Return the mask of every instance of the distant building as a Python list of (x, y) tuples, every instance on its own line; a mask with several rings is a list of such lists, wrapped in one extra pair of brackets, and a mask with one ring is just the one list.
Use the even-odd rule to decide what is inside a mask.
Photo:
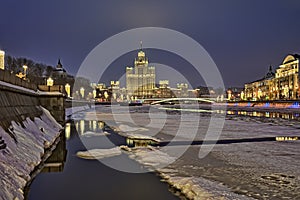
[(271, 92), (274, 93), (274, 98), (279, 99), (298, 99), (299, 97), (300, 92), (299, 83), (299, 63), (300, 55), (295, 54), (293, 55), (289, 55), (285, 58), (283, 62), (276, 71), (274, 82)]
[(188, 84), (186, 83), (177, 83), (177, 92), (176, 97), (188, 97), (189, 95), (188, 88)]
[(154, 95), (155, 83), (156, 74), (155, 73), (155, 67), (151, 66), (148, 66), (148, 59), (145, 54), (145, 52), (143, 52), (142, 47), (138, 53), (137, 59), (136, 57), (134, 63), (134, 68), (132, 67), (127, 67), (126, 70), (126, 88), (128, 97), (132, 99), (137, 98), (150, 98)]
[(245, 90), (243, 95), (243, 99), (246, 100), (265, 100), (274, 99), (273, 93), (272, 95), (270, 92), (270, 90), (273, 84), (273, 81), (275, 77), (275, 75), (273, 71), (271, 66), (270, 65), (269, 70), (266, 75), (262, 78), (252, 82), (248, 83), (245, 84)]
[(60, 59), (59, 59), (55, 69), (54, 69), (50, 75), (47, 76), (49, 76), (48, 78), (45, 74), (43, 77), (45, 79), (44, 82), (45, 85), (39, 85), (39, 89), (44, 90), (48, 89), (47, 88), (45, 89), (47, 79), (49, 78), (53, 79), (53, 85), (59, 87), (59, 91), (63, 92), (67, 97), (69, 97), (73, 96), (72, 90), (73, 92), (74, 82), (75, 82), (74, 77), (68, 74), (61, 63)]
[(169, 85), (169, 80), (160, 80), (159, 82), (159, 86), (160, 87), (156, 88), (155, 95), (156, 98), (170, 98), (175, 96), (172, 91)]
[(64, 85), (65, 83), (65, 79), (66, 79), (68, 74), (67, 73), (65, 69), (64, 69), (62, 64), (61, 63), (60, 59), (59, 59), (55, 69), (52, 72), (52, 77), (57, 85)]
[(111, 101), (120, 101), (120, 99), (124, 97), (122, 97), (121, 98), (120, 88), (120, 82), (118, 81), (111, 81), (109, 91), (110, 89), (111, 96), (112, 94), (111, 99)]
[(0, 69), (4, 70), (5, 68), (4, 64), (5, 60), (4, 62), (5, 52), (0, 50)]
[(227, 89), (227, 99), (230, 100), (240, 100), (244, 98), (242, 97), (243, 95), (242, 93), (244, 88), (236, 87), (231, 87)]
[(299, 85), (300, 80), (299, 73), (299, 60), (300, 56), (296, 54), (292, 55), (287, 55), (281, 65), (277, 68), (275, 74), (270, 67), (268, 72), (264, 78), (245, 84), (244, 99), (247, 100), (282, 100), (280, 99), (292, 100), (299, 99), (300, 90)]

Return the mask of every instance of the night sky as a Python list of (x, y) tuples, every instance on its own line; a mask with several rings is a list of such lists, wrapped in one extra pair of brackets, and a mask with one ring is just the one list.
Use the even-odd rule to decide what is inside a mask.
[[(205, 48), (213, 59), (221, 72), (226, 86), (241, 86), (245, 83), (261, 78), (267, 71), (270, 64), (276, 68), (288, 53), (300, 53), (300, 1), (294, 0), (271, 1), (263, 0), (246, 1), (238, 0), (182, 1), (168, 0), (164, 1), (122, 0), (101, 1), (97, 0), (53, 0), (49, 1), (33, 0), (2, 0), (0, 7), (0, 48), (10, 55), (17, 57), (26, 57), (45, 64), (55, 66), (59, 57), (60, 57), (64, 66), (69, 73), (76, 74), (77, 70), (89, 52), (102, 41), (115, 34), (129, 29), (141, 27), (163, 27), (179, 31), (193, 38)], [(182, 71), (186, 70), (187, 77), (193, 74), (182, 61), (180, 65), (168, 56), (164, 56), (156, 51), (145, 50), (151, 62), (164, 63), (172, 66), (177, 64), (176, 68)], [(119, 62), (115, 62), (111, 74), (120, 71), (124, 72), (127, 65), (132, 65), (133, 57), (137, 52), (133, 52), (130, 56), (123, 56)], [(198, 84), (196, 78), (188, 77), (194, 84)]]

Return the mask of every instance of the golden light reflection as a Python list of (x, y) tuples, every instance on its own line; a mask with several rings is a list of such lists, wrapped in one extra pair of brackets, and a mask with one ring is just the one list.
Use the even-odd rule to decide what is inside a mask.
[(96, 131), (97, 129), (97, 121), (92, 121), (93, 131)]
[(80, 135), (83, 135), (85, 130), (85, 121), (84, 120), (80, 120), (80, 130), (79, 131)]
[(70, 138), (71, 130), (71, 124), (70, 123), (66, 123), (65, 126), (65, 136), (67, 140)]
[(280, 137), (276, 137), (276, 141), (294, 141), (299, 139), (297, 136), (293, 137), (288, 137), (284, 136), (286, 137), (282, 136), (278, 136)]
[(98, 127), (101, 129), (105, 128), (104, 127), (104, 122), (99, 121), (98, 123)]

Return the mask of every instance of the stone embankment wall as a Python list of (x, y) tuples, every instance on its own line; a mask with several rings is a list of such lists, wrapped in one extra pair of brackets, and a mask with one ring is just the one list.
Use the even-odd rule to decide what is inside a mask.
[(0, 176), (1, 180), (0, 185), (0, 200), (5, 199), (24, 199), (23, 190), (27, 182), (30, 181), (30, 174), (41, 161), (46, 149), (51, 147), (59, 137), (62, 126), (59, 124), (63, 124), (65, 119), (64, 102), (64, 96), (58, 92), (42, 92), (29, 88), (25, 88), (21, 83), (17, 85), (0, 81)]

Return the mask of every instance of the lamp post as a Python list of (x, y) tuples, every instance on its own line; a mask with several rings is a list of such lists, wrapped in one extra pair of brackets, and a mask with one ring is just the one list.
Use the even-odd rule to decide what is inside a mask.
[(97, 92), (94, 88), (93, 93), (93, 97), (95, 100), (97, 93)]
[(50, 76), (47, 80), (48, 91), (50, 92), (50, 87), (53, 86), (54, 82), (52, 78)]
[(80, 89), (80, 93), (82, 100), (84, 98), (85, 94), (84, 95), (85, 90), (84, 87), (81, 87)]
[(28, 66), (27, 65), (23, 65), (24, 73), (24, 79), (26, 79)]
[(65, 86), (65, 90), (67, 94), (67, 97), (70, 97), (70, 85), (67, 83)]

